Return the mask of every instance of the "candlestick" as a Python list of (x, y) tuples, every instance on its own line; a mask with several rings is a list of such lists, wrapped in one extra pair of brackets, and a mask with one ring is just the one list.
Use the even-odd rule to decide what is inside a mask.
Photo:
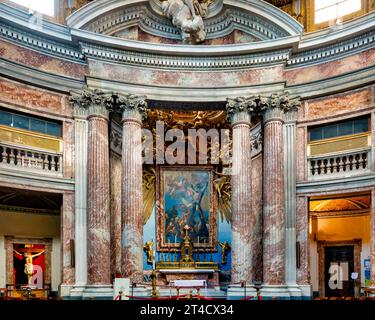
[(167, 254), (167, 262), (171, 261), (170, 260), (170, 255), (169, 257), (170, 253), (170, 240), (168, 239)]
[(206, 261), (206, 248), (205, 244), (206, 244), (204, 239), (204, 243), (202, 244), (204, 244), (203, 249), (203, 257), (205, 263)]

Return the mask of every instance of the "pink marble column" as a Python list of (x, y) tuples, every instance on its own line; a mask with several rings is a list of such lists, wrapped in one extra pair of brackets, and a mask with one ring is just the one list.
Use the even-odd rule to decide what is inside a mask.
[(277, 108), (271, 108), (265, 112), (264, 121), (264, 144), (263, 148), (264, 156), (263, 197), (263, 281), (265, 285), (285, 285), (285, 217), (284, 172), (284, 148), (282, 111)]
[(252, 171), (251, 148), (251, 137), (250, 133), (251, 119), (251, 114), (248, 108), (250, 102), (246, 99), (238, 98), (233, 100), (228, 99), (227, 109), (229, 118), (232, 124), (233, 136), (232, 167), (232, 174), (231, 178), (232, 188), (231, 204), (232, 210), (232, 242), (231, 246), (232, 264), (231, 277), (233, 285), (245, 281), (248, 285), (253, 283), (252, 265), (253, 261), (252, 256), (254, 253), (252, 249), (253, 234), (256, 221), (252, 211)]
[(87, 212), (88, 218), (88, 226), (87, 230), (88, 238), (88, 285), (110, 285), (111, 281), (110, 268), (110, 195), (109, 172), (109, 148), (108, 125), (108, 112), (104, 105), (95, 105), (89, 107), (88, 128), (88, 208)]
[(62, 278), (62, 285), (73, 285), (75, 280), (75, 273), (74, 262), (74, 258), (72, 254), (73, 246), (72, 248), (73, 242), (70, 241), (74, 239), (75, 232), (74, 225), (74, 193), (63, 193), (63, 201), (61, 215), (61, 239), (62, 261), (62, 266), (61, 270)]
[(122, 269), (123, 276), (130, 278), (132, 282), (143, 282), (143, 208), (142, 185), (142, 120), (145, 115), (146, 101), (142, 98), (129, 95), (118, 99), (120, 109), (123, 111), (123, 118), (122, 122), (123, 126), (122, 161)]
[(301, 285), (310, 285), (310, 269), (309, 252), (310, 244), (309, 225), (308, 198), (305, 196), (297, 196), (296, 219), (296, 234), (297, 240), (300, 245), (300, 249), (299, 253), (297, 251), (297, 255), (299, 254), (300, 264), (298, 269), (297, 267), (297, 283)]
[(88, 160), (88, 284), (110, 284), (110, 228), (109, 211), (110, 207), (109, 198), (109, 166), (108, 133), (108, 123), (107, 119), (94, 115), (89, 117)]

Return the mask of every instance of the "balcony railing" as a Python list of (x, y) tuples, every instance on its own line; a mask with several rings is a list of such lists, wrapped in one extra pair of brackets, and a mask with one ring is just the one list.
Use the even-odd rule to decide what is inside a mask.
[(58, 174), (62, 173), (62, 154), (45, 151), (38, 150), (30, 148), (23, 146), (17, 146), (2, 142), (0, 142), (0, 167), (15, 168), (20, 168), (28, 170), (41, 172), (48, 173)]
[(371, 150), (368, 148), (362, 150), (350, 151), (339, 153), (325, 155), (313, 156), (308, 158), (309, 181), (310, 180), (339, 177), (346, 177), (354, 175), (365, 174), (371, 171)]

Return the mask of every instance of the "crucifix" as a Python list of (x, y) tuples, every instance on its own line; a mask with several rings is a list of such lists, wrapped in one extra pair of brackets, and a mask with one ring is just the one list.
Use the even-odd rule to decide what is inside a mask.
[(32, 278), (34, 271), (33, 259), (41, 255), (46, 251), (38, 249), (32, 249), (30, 246), (24, 249), (19, 249), (20, 253), (14, 249), (13, 250), (16, 254), (24, 258), (25, 261), (24, 272), (26, 274), (28, 281), (28, 285), (32, 285)]

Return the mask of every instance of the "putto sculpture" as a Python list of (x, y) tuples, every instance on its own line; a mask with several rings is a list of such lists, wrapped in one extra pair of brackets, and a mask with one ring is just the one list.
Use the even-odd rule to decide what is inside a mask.
[(208, 15), (208, 7), (216, 0), (164, 0), (162, 3), (162, 11), (165, 16), (172, 20), (173, 25), (180, 30), (183, 43), (190, 44), (195, 44), (203, 42), (206, 38), (206, 33), (204, 29), (204, 24), (203, 19)]

